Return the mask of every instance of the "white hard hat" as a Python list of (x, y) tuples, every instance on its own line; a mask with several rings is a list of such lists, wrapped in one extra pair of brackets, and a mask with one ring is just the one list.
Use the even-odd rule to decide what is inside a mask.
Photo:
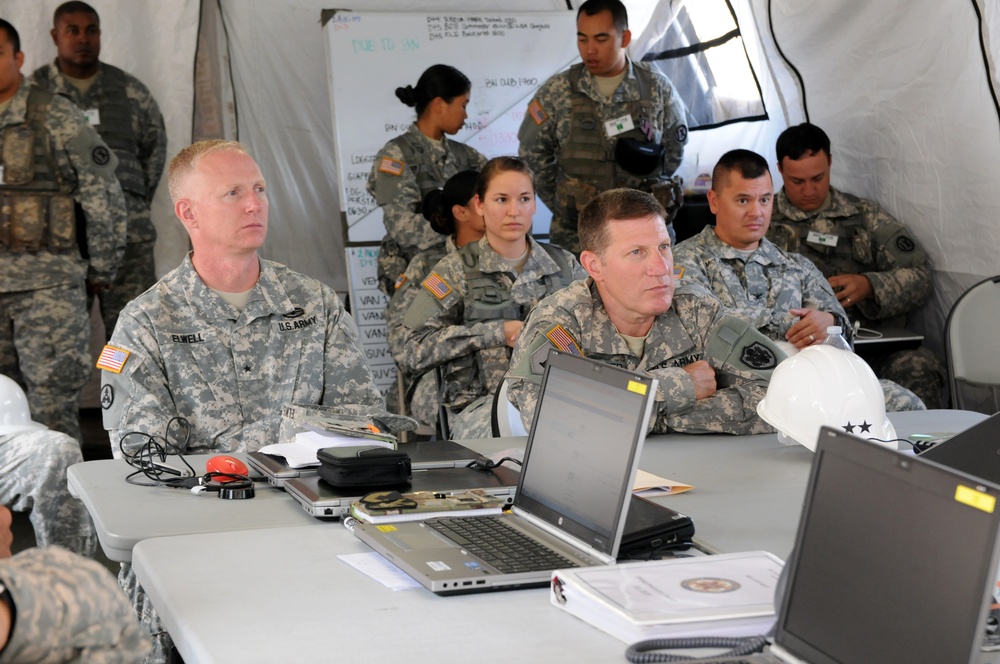
[(26, 396), (20, 386), (14, 381), (8, 377), (0, 374), (0, 435), (7, 435), (23, 431), (46, 429), (45, 425), (32, 420)]
[[(772, 374), (765, 397), (758, 405), (757, 411), (761, 418), (776, 428), (780, 433), (814, 451), (817, 447), (820, 426), (827, 425), (876, 442), (890, 441), (896, 438), (894, 427), (886, 417), (883, 391), (877, 378), (866, 362), (852, 352), (825, 345), (808, 346), (779, 364)], [(895, 442), (885, 444), (895, 449)]]

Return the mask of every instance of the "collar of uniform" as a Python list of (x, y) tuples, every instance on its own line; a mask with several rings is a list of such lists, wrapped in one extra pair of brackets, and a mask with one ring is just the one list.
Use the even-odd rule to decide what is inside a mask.
[(407, 133), (419, 139), (432, 154), (439, 155), (443, 154), (447, 155), (450, 151), (448, 136), (444, 133), (440, 142), (440, 147), (433, 142), (426, 136), (420, 130), (417, 126), (416, 121), (408, 127)]
[(775, 198), (775, 208), (782, 217), (795, 222), (801, 222), (810, 221), (820, 216), (827, 218), (837, 218), (855, 216), (859, 211), (858, 206), (846, 195), (831, 186), (830, 190), (831, 202), (830, 207), (822, 211), (805, 212), (793, 205), (788, 198), (783, 186)]
[(95, 76), (94, 81), (89, 88), (86, 97), (82, 96), (80, 90), (70, 82), (59, 69), (55, 60), (48, 65), (49, 69), (49, 77), (53, 82), (53, 88), (55, 92), (68, 97), (73, 100), (85, 101), (96, 95), (99, 95), (105, 67), (103, 62), (98, 62), (98, 70)]
[(188, 300), (201, 314), (207, 321), (216, 321), (224, 318), (230, 320), (239, 320), (241, 316), (249, 320), (268, 315), (286, 313), (294, 308), (276, 277), (275, 268), (271, 263), (259, 258), (260, 274), (258, 281), (242, 313), (238, 313), (232, 306), (225, 302), (207, 286), (197, 273), (191, 260), (191, 252), (189, 252), (180, 266), (180, 277), (184, 285)]
[(639, 89), (633, 64), (630, 58), (626, 58), (626, 73), (624, 78), (609, 100), (600, 93), (595, 76), (583, 65), (578, 85), (578, 89), (591, 99), (597, 102), (608, 103), (636, 101), (640, 100)]
[[(521, 273), (527, 272), (529, 269), (536, 268), (542, 276), (559, 272), (559, 268), (547, 253), (529, 234), (526, 238), (528, 243), (529, 253)], [(484, 273), (509, 272), (510, 263), (491, 248), (485, 235), (479, 241), (480, 254), (479, 261), (479, 270)]]
[(3, 118), (3, 125), (9, 125), (22, 124), (26, 121), (28, 95), (30, 86), (27, 78), (24, 78), (18, 90), (12, 98)]
[(714, 227), (705, 227), (698, 237), (710, 251), (712, 255), (726, 261), (738, 260), (742, 262), (755, 262), (766, 265), (771, 264), (783, 264), (787, 262), (785, 257), (767, 237), (761, 238), (758, 248), (751, 253), (748, 259), (744, 253), (721, 240), (716, 234)]

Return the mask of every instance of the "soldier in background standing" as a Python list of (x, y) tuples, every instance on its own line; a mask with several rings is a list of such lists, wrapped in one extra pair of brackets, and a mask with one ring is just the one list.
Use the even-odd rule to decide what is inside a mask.
[(154, 249), (156, 233), (151, 217), (150, 207), (165, 164), (167, 139), (163, 118), (156, 102), (147, 88), (135, 77), (113, 66), (99, 61), (101, 42), (100, 18), (88, 3), (73, 0), (56, 8), (51, 36), (57, 48), (57, 59), (33, 72), (32, 83), (70, 99), (82, 110), (88, 121), (115, 152), (119, 160), (116, 173), (124, 193), (129, 215), (125, 253), (112, 288), (102, 292), (89, 292), (88, 311), (94, 295), (98, 296), (107, 338), (110, 338), (122, 307), (155, 283)]
[[(85, 283), (94, 290), (105, 290), (112, 284), (124, 248), (127, 218), (126, 204), (115, 174), (117, 158), (90, 126), (78, 108), (59, 95), (25, 84), (20, 72), (24, 59), (17, 30), (8, 22), (0, 19), (0, 132), (2, 136), (2, 157), (0, 241), (0, 372), (24, 384), (33, 417), (44, 424), (80, 440), (79, 392), (92, 373), (89, 346), (90, 325), (86, 307)], [(84, 224), (79, 232), (74, 206), (81, 207)]]
[(580, 210), (599, 192), (618, 187), (630, 187), (652, 192), (668, 211), (667, 222), (671, 240), (675, 238), (671, 221), (682, 202), (680, 179), (671, 177), (681, 162), (688, 132), (685, 106), (667, 78), (643, 63), (630, 61), (625, 50), (631, 40), (626, 7), (618, 0), (588, 0), (579, 7), (577, 18), (577, 44), (583, 62), (551, 77), (531, 100), (519, 131), (520, 153), (535, 173), (538, 195), (552, 212), (550, 241), (579, 255), (577, 220)]

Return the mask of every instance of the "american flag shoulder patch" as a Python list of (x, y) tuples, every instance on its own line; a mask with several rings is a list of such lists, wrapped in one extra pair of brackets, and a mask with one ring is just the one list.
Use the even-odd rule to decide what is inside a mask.
[(131, 353), (126, 350), (109, 345), (105, 345), (99, 356), (96, 366), (97, 368), (119, 374), (121, 373)]
[(529, 103), (528, 112), (532, 118), (536, 125), (540, 125), (547, 120), (548, 116), (536, 99), (534, 99)]
[(452, 292), (452, 289), (436, 272), (432, 272), (422, 283), (423, 287), (438, 299), (442, 299)]
[(389, 175), (400, 176), (403, 171), (405, 166), (403, 162), (387, 157), (383, 157), (380, 162), (378, 170), (379, 172), (389, 174)]
[(572, 337), (561, 325), (557, 324), (545, 334), (549, 340), (558, 350), (582, 357), (583, 353), (577, 343)]

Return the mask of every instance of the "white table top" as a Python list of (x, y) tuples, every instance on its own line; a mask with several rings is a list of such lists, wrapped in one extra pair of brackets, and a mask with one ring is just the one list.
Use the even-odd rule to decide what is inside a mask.
[[(545, 588), (440, 598), (422, 588), (393, 592), (335, 558), (339, 554), (369, 551), (337, 522), (302, 527), (272, 528), (147, 538), (135, 545), (134, 567), (186, 662), (371, 661), (405, 656), (408, 661), (435, 663), (468, 660), (479, 662), (542, 661), (621, 662), (625, 644), (550, 606)], [(793, 541), (812, 456), (805, 448), (782, 446), (774, 436), (674, 436), (654, 437), (647, 442), (640, 465), (649, 471), (696, 485), (693, 491), (660, 500), (694, 517), (698, 538), (721, 550), (765, 549), (786, 558)], [(900, 437), (917, 432), (963, 430), (986, 416), (950, 410), (891, 415)], [(484, 441), (480, 449), (493, 450), (516, 445), (516, 440)]]

